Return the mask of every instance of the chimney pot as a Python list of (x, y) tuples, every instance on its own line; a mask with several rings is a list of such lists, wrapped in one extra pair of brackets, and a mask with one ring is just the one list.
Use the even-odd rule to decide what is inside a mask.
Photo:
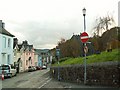
[(5, 28), (5, 23), (2, 22), (2, 28)]

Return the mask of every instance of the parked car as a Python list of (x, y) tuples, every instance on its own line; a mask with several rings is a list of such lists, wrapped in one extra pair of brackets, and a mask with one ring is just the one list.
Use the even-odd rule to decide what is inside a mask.
[(35, 69), (31, 66), (28, 67), (28, 72), (31, 72)]
[(43, 69), (39, 66), (36, 66), (37, 71), (38, 70), (39, 70)]
[(43, 65), (42, 68), (43, 69), (47, 69), (47, 65)]
[(37, 70), (35, 66), (29, 66), (28, 68), (28, 72), (36, 71)]
[(4, 64), (0, 65), (0, 77), (3, 73), (4, 75), (4, 77), (9, 77), (16, 76), (17, 75), (17, 71), (15, 67), (11, 64)]
[(33, 71), (36, 71), (36, 69), (37, 71), (36, 66), (31, 66), (33, 67)]

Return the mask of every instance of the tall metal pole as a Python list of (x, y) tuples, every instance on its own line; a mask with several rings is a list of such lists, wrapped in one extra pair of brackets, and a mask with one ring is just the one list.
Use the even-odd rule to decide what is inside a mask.
[(85, 18), (85, 14), (83, 15), (84, 17), (84, 33), (86, 30), (86, 25)]
[[(85, 55), (84, 66), (84, 84), (86, 84), (86, 53), (84, 51)], [(86, 43), (85, 42), (84, 47), (86, 47)]]
[[(84, 63), (84, 84), (86, 84), (86, 54), (84, 50), (84, 56), (85, 54), (84, 58), (85, 56)], [(86, 22), (85, 21), (86, 9), (84, 7), (83, 11), (84, 21), (84, 33), (86, 30)], [(86, 43), (84, 43), (84, 49), (86, 47)]]

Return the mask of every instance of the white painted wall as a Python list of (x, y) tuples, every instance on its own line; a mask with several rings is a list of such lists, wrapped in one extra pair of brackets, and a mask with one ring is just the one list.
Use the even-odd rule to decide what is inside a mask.
[(2, 54), (1, 56), (2, 48), (1, 50), (2, 46), (2, 34), (0, 34), (0, 64), (2, 64)]
[[(13, 37), (12, 37), (5, 35), (1, 34), (0, 37), (1, 39), (2, 37), (2, 40), (0, 42), (2, 42), (2, 48), (1, 46), (2, 50), (1, 52), (1, 56), (2, 64), (6, 64), (11, 63), (9, 64), (14, 64), (13, 61), (14, 63), (13, 58)], [(3, 42), (3, 38), (4, 36), (6, 38), (6, 47), (4, 47), (5, 45)], [(10, 47), (8, 47), (8, 39), (10, 39)], [(8, 62), (8, 55), (10, 55), (10, 59), (9, 57), (10, 61), (11, 62)], [(2, 54), (2, 53), (4, 53), (6, 54)]]
[[(2, 48), (2, 34), (0, 33), (0, 64), (2, 64), (2, 54), (1, 56)], [(2, 20), (0, 20), (0, 32), (3, 32), (2, 31)]]
[[(10, 55), (9, 60), (10, 65), (11, 64), (15, 64), (12, 62), (14, 62), (13, 58), (14, 60), (13, 55), (13, 37), (5, 35), (0, 33), (0, 64), (8, 64), (8, 55)], [(2, 24), (2, 22), (0, 19), (0, 29), (2, 32), (2, 26), (1, 28)], [(3, 37), (6, 38), (6, 47), (4, 47), (5, 45), (4, 40), (3, 42)], [(9, 43), (10, 47), (8, 47), (8, 46), (8, 39), (10, 39), (10, 45)], [(4, 54), (3, 55), (3, 53), (4, 53)]]

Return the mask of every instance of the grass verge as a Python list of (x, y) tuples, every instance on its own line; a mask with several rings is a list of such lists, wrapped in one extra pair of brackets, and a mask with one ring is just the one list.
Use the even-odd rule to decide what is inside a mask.
[[(120, 49), (115, 49), (113, 50), (111, 51), (113, 52), (107, 52), (105, 51), (100, 53), (102, 54), (96, 54), (89, 56), (86, 57), (87, 58), (86, 61), (87, 59), (87, 64), (96, 63), (102, 62), (115, 61), (120, 61), (119, 57), (120, 55), (120, 51), (119, 53)], [(84, 62), (85, 57), (80, 57), (76, 58), (69, 58), (65, 60), (61, 59), (59, 64), (60, 66), (67, 65), (81, 64), (85, 63)], [(58, 64), (56, 63), (51, 66), (58, 66)]]

